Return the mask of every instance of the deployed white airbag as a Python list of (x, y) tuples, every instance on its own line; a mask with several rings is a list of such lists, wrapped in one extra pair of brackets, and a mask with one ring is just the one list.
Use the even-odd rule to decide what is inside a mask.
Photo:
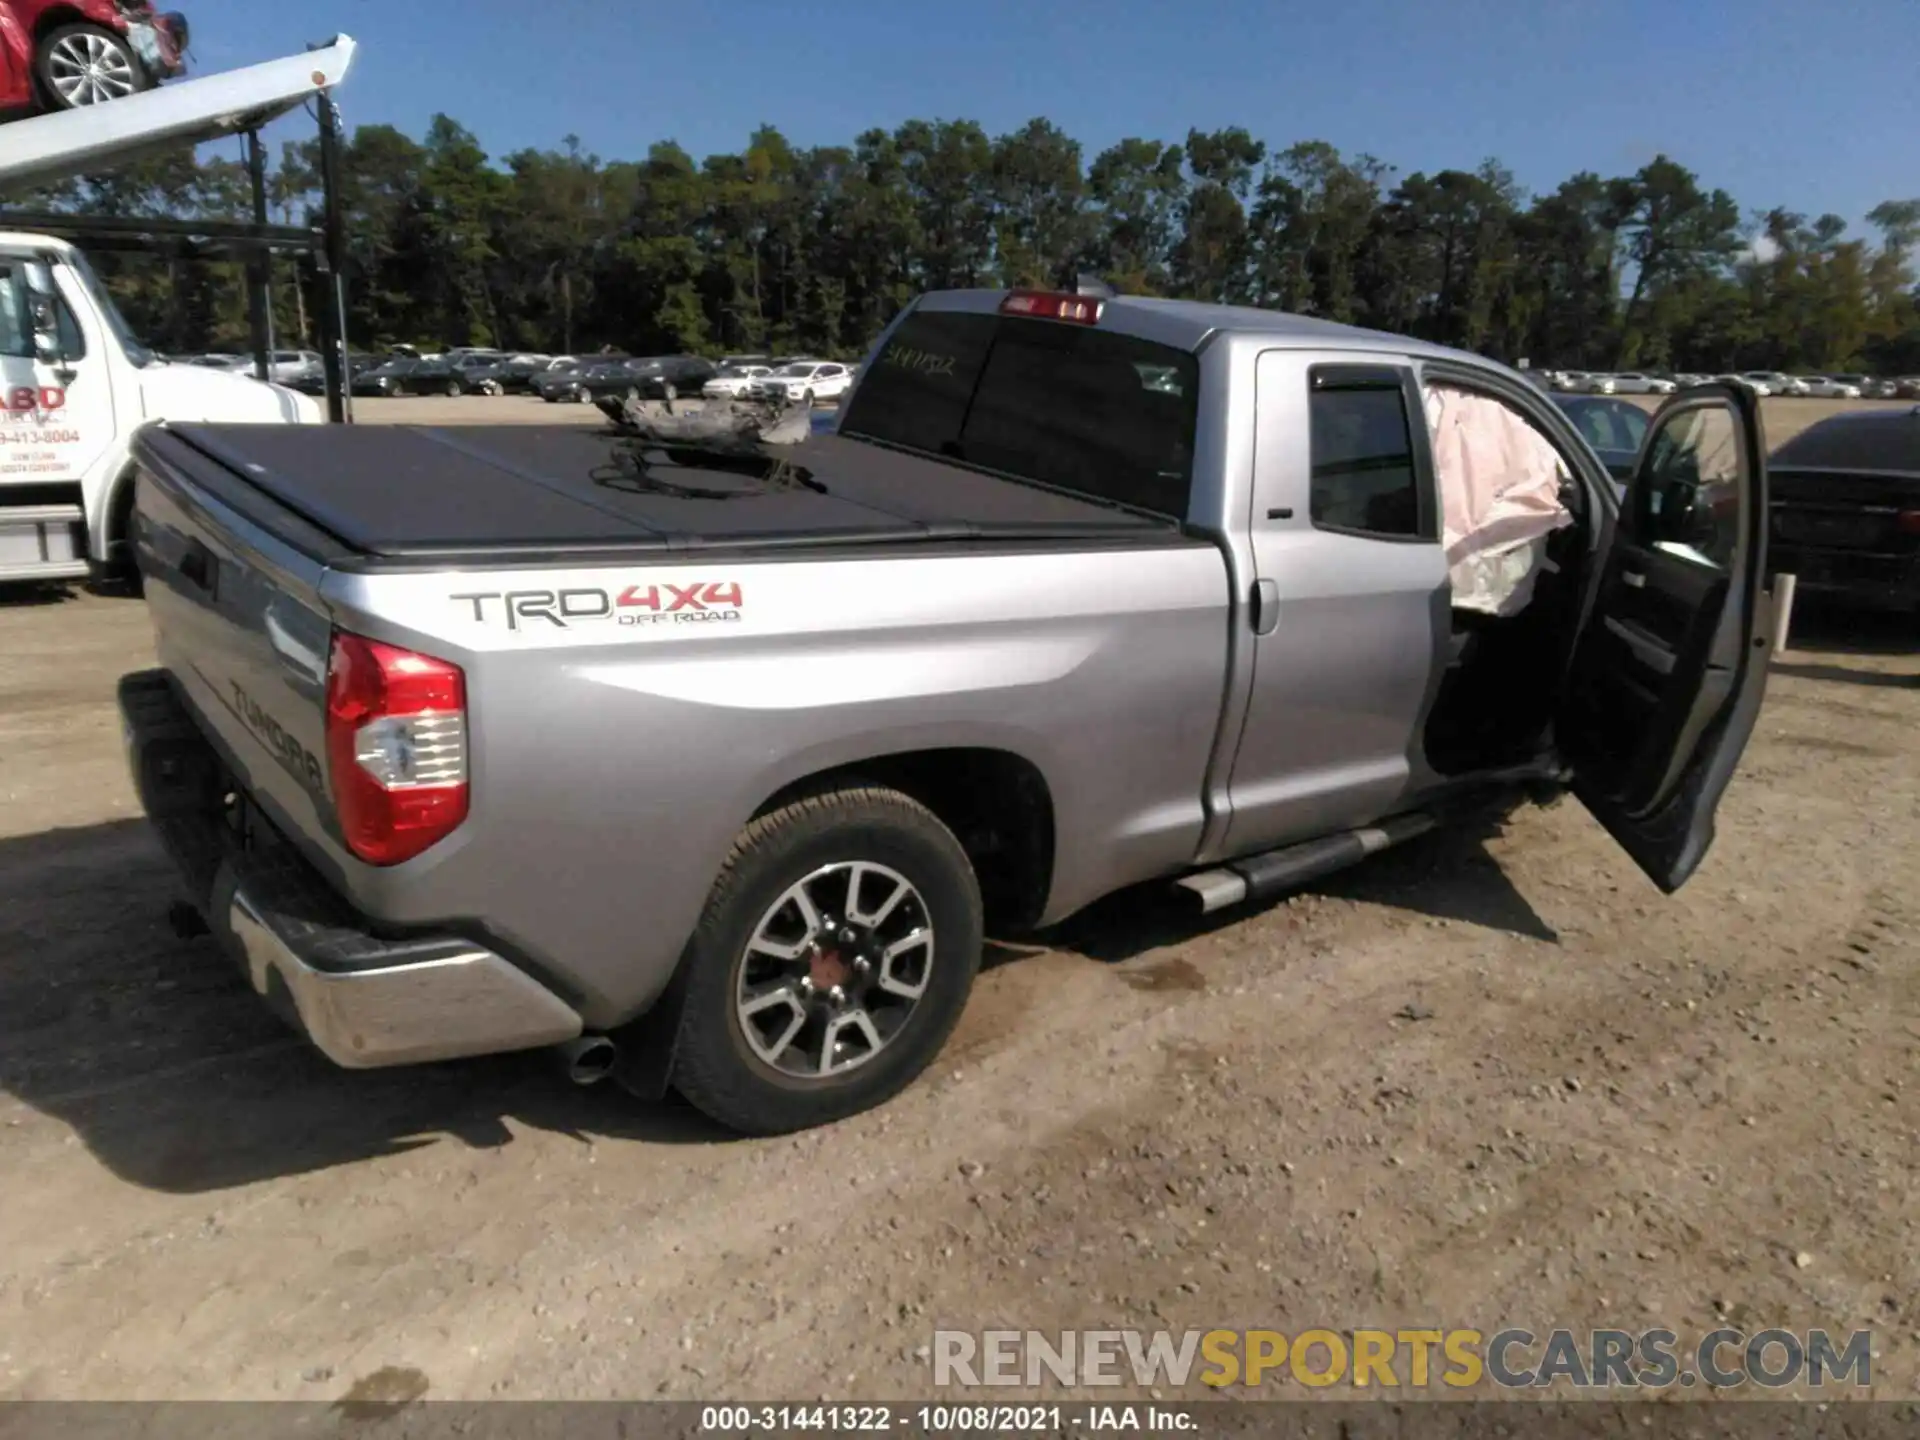
[(1546, 564), (1547, 536), (1573, 522), (1560, 494), (1567, 470), (1551, 443), (1517, 411), (1492, 397), (1444, 385), (1427, 385), (1424, 398), (1442, 504), (1443, 534), (1455, 607), (1503, 617), (1519, 613), (1529, 602), (1538, 573)]

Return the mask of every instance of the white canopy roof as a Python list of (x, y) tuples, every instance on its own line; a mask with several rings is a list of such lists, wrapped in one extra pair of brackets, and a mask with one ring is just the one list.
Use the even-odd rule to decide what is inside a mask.
[(345, 79), (355, 52), (355, 41), (343, 34), (321, 48), (235, 70), (169, 83), (119, 99), (20, 120), (0, 126), (0, 193), (14, 192), (54, 183), (71, 176), (105, 171), (161, 150), (196, 144), (255, 129), (299, 106)]

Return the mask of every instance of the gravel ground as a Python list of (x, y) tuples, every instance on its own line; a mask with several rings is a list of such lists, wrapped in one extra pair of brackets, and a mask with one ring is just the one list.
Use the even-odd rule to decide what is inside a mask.
[(112, 685), (152, 659), (139, 601), (47, 589), (6, 595), (0, 618), (0, 1397), (926, 1397), (934, 1328), (1470, 1326), (1873, 1329), (1879, 1395), (1920, 1391), (1920, 949), (1913, 855), (1920, 846), (1920, 633), (1911, 624), (1803, 613), (1703, 870), (1677, 898), (1661, 898), (1576, 804), (1522, 809), (1481, 833), (1427, 837), (1276, 906), (1193, 922), (1149, 891), (1112, 899), (1038, 946), (1000, 947), (938, 1069), (886, 1109), (801, 1137), (747, 1142), (719, 1135), (684, 1107), (565, 1087), (541, 1056), (352, 1075), (332, 1069), (281, 1030), (206, 939), (175, 939), (164, 920), (173, 885), (124, 777)]

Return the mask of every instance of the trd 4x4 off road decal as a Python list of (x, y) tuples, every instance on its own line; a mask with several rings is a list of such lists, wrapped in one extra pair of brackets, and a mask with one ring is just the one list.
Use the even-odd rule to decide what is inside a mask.
[(510, 630), (518, 630), (538, 621), (564, 630), (583, 623), (614, 623), (624, 626), (644, 626), (723, 623), (741, 618), (742, 592), (738, 582), (696, 582), (686, 585), (667, 583), (629, 586), (617, 592), (594, 587), (456, 593), (448, 598), (470, 606), (473, 620), (485, 624), (503, 619)]

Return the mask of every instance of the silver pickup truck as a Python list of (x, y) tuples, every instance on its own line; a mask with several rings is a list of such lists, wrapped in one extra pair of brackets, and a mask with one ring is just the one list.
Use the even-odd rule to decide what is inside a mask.
[[(922, 296), (880, 338), (833, 431), (766, 454), (650, 447), (589, 429), (163, 426), (140, 437), (137, 545), (162, 668), (125, 678), (121, 700), (139, 791), (201, 914), (261, 992), (340, 1065), (377, 1066), (550, 1045), (645, 1096), (672, 1086), (727, 1126), (768, 1133), (822, 1123), (884, 1101), (928, 1065), (962, 1013), (987, 934), (1050, 925), (1120, 887), (1166, 879), (1207, 909), (1265, 898), (1429, 828), (1496, 788), (1571, 789), (1662, 890), (1694, 871), (1761, 701), (1772, 620), (1765, 593), (1765, 450), (1751, 398), (1712, 386), (1674, 396), (1654, 420), (1626, 497), (1552, 402), (1504, 367), (1415, 341), (1257, 310), (1079, 294), (965, 291)], [(1436, 385), (1491, 405), (1560, 468), (1559, 515), (1523, 609), (1499, 615), (1463, 609), (1426, 397)]]

